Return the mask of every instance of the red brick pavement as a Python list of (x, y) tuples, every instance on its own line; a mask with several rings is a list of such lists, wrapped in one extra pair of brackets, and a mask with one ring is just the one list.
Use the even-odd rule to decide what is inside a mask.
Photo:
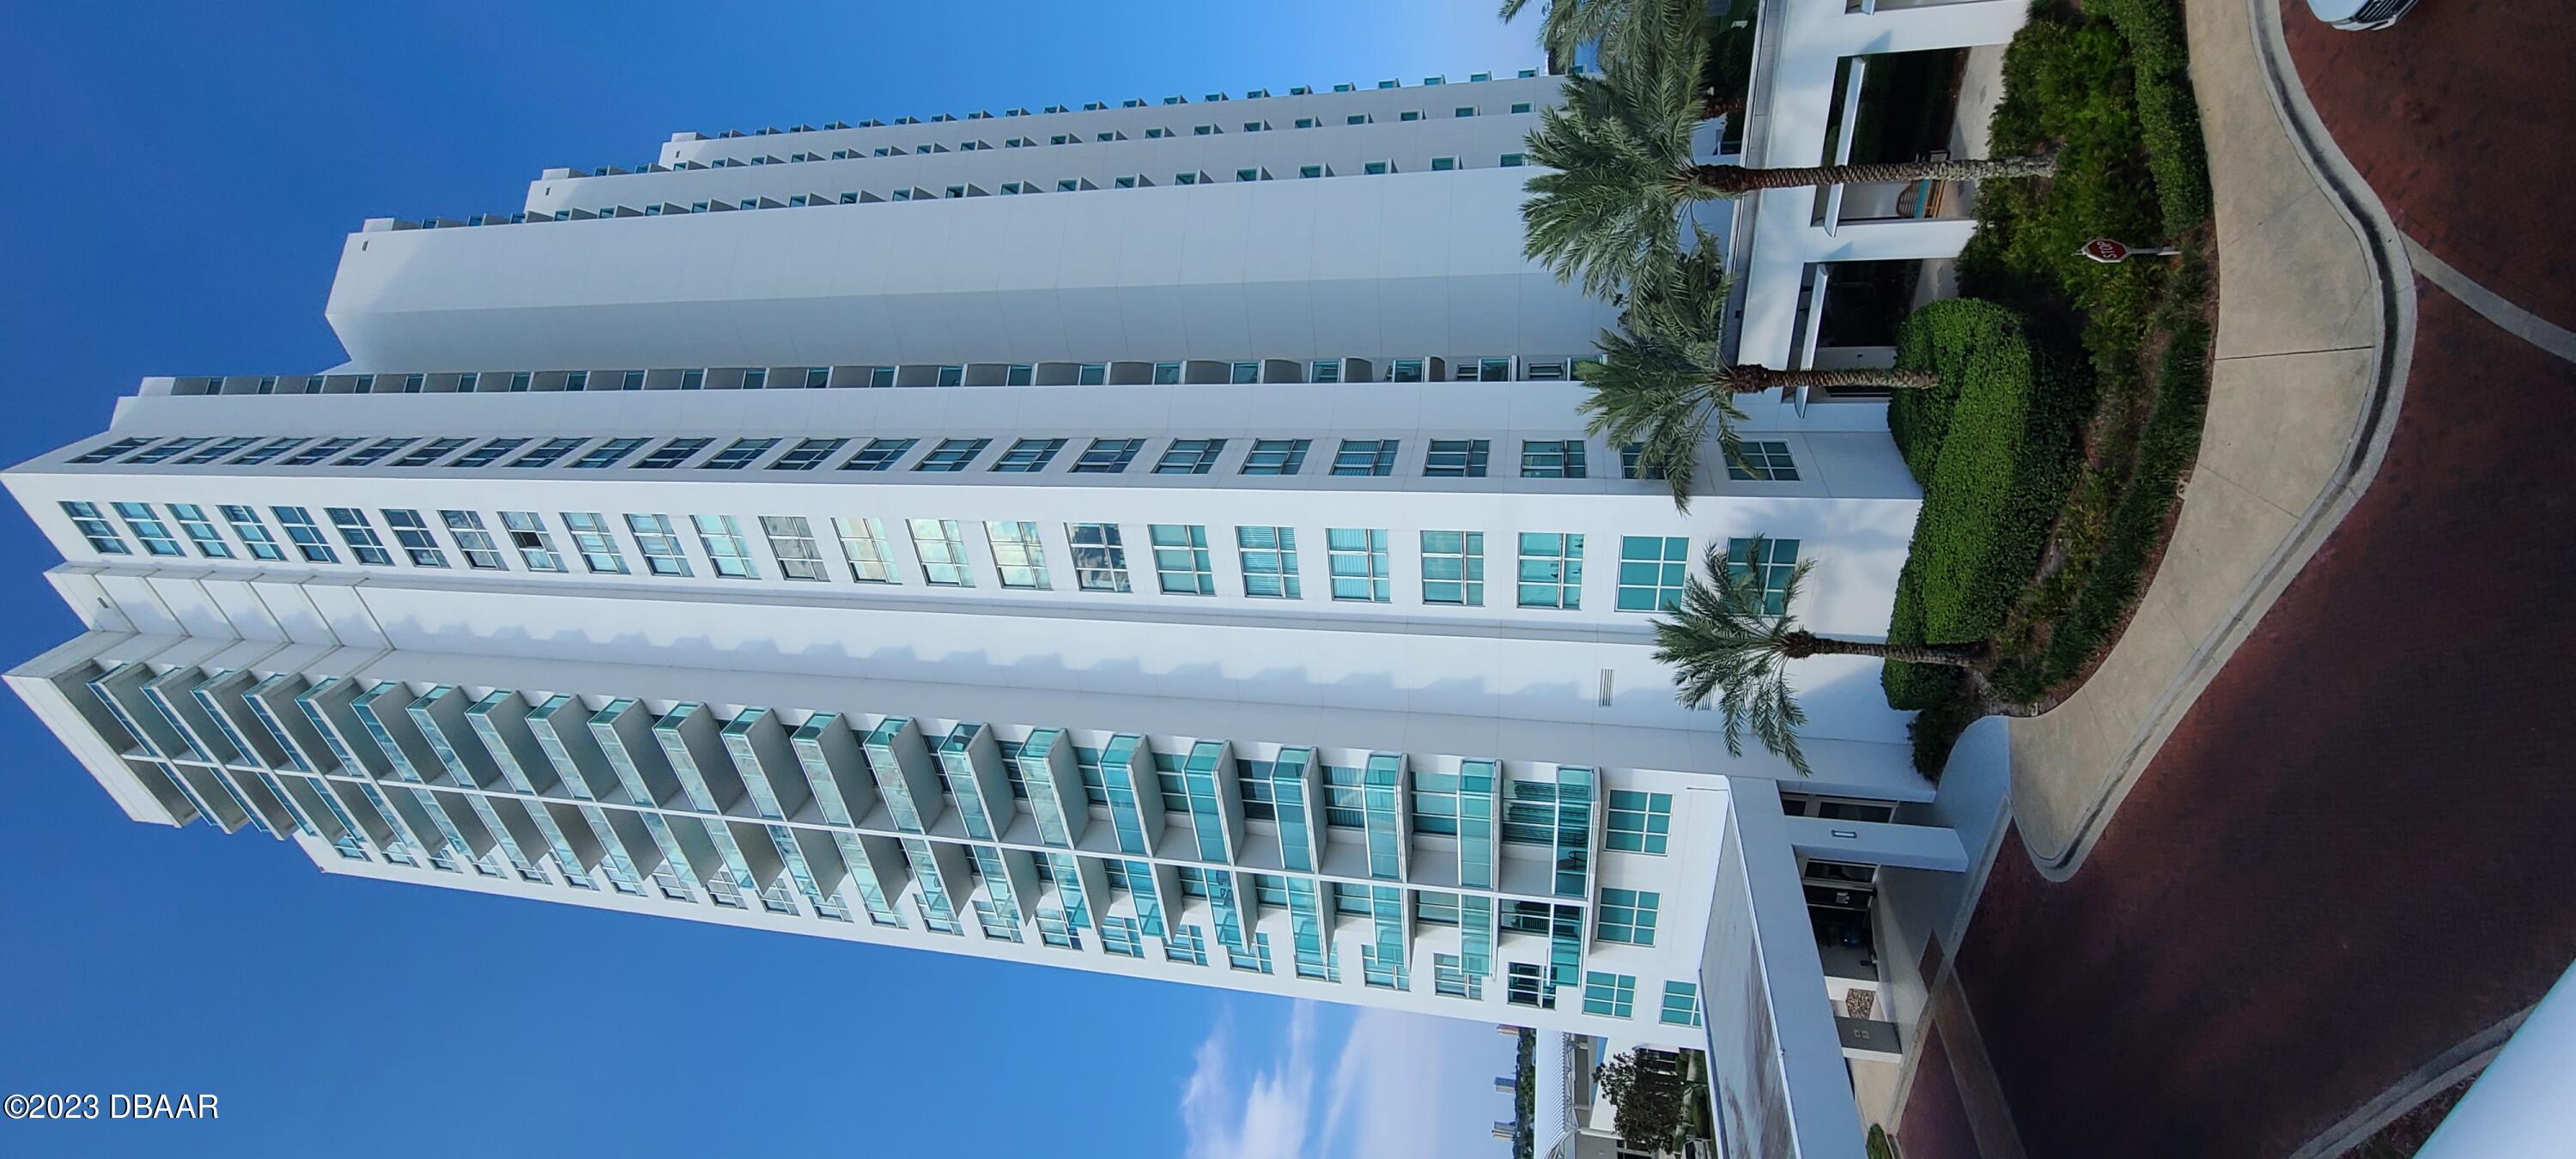
[(1906, 1159), (1982, 1159), (1944, 1046), (1937, 1028), (1927, 1029), (1919, 1046), (1915, 1075), (1895, 1136)]
[(2030, 1157), (2281, 1156), (2447, 1048), (2536, 1000), (2576, 954), (2576, 704), (2576, 479), (2576, 368), (2507, 336), (2431, 285), (2420, 283), (2418, 352), (2394, 438), (2376, 481), (2185, 716), (2072, 882), (2041, 881), (2015, 835), (2005, 843), (1958, 956), (1958, 970)]
[(2561, 327), (2576, 328), (2576, 116), (2568, 107), (2576, 92), (2576, 10), (2563, 0), (2423, 0), (2391, 29), (2370, 33), (2339, 32), (2315, 20), (2304, 0), (2281, 0), (2290, 55), (2320, 117), (2404, 232), (2478, 283)]

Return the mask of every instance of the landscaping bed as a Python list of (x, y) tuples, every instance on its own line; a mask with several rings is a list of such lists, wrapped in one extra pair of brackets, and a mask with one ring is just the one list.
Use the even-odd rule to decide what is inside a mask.
[[(1957, 733), (1982, 714), (2042, 712), (2078, 687), (2124, 628), (2169, 535), (2183, 479), (2197, 455), (2206, 396), (2215, 274), (2211, 266), (2208, 182), (2176, 0), (2090, 0), (2081, 8), (2042, 0), (2004, 57), (2005, 95), (1991, 122), (1996, 156), (2055, 147), (2059, 172), (2047, 181), (1986, 183), (1977, 194), (1978, 233), (1958, 260), (1963, 299), (1933, 304), (1908, 321), (1899, 339), (1899, 365), (1940, 370), (1940, 389), (1903, 393), (1889, 407), (1890, 431), (1926, 495), (1890, 622), (1891, 643), (1994, 643), (1997, 663), (1981, 677), (1890, 662), (1883, 676), (1891, 705), (1920, 711), (1914, 731), (1916, 767), (1935, 778)], [(2092, 237), (2181, 248), (2182, 256), (2104, 265), (2076, 256)]]

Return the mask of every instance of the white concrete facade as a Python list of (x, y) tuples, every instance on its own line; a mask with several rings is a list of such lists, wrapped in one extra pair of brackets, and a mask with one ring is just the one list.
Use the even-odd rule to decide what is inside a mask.
[[(1760, 7), (1741, 163), (1753, 167), (1783, 168), (1847, 162), (1869, 56), (2004, 44), (2028, 18), (2024, 0), (1859, 0), (1845, 4), (1799, 0), (1765, 0)], [(1854, 220), (1843, 208), (1844, 187), (1766, 190), (1741, 200), (1732, 221), (1730, 264), (1741, 299), (1737, 360), (1783, 368), (1815, 364), (1815, 337), (1831, 263), (1956, 257), (1974, 230), (1968, 218)], [(1838, 75), (1843, 77), (1840, 132), (1833, 119)]]
[[(1724, 879), (1744, 801), (1780, 835), (1776, 757), (1726, 752), (1715, 715), (1675, 703), (1650, 622), (1709, 548), (1761, 534), (1818, 563), (1799, 612), (1823, 632), (1880, 635), (1919, 498), (1870, 404), (1756, 410), (1762, 471), (1703, 473), (1687, 515), (1586, 430), (1569, 367), (1608, 315), (1520, 257), (1514, 146), (1556, 81), (1531, 78), (671, 141), (653, 173), (541, 176), (520, 222), (450, 228), (372, 221), (346, 247), (328, 312), (352, 359), (324, 373), (148, 379), (102, 432), (0, 475), (65, 558), (49, 577), (88, 630), (9, 673), (9, 683), (135, 820), (267, 831), (329, 871), (876, 943), (1474, 1018), (1672, 1046), (1703, 1045), (1701, 973), (1721, 879), (1796, 892), (1794, 835)], [(1816, 776), (1796, 791), (1888, 803), (1931, 799), (1870, 663), (1832, 658), (1799, 668)], [(1903, 835), (1869, 831), (1870, 846), (1937, 861)], [(1789, 1008), (1827, 1019), (1812, 969)], [(1086, 185), (1013, 196), (1004, 180)]]

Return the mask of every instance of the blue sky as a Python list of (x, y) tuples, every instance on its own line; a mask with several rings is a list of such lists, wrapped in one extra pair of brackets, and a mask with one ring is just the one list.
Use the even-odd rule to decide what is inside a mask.
[[(0, 875), (0, 1092), (215, 1092), (219, 1123), (0, 1123), (0, 1154), (301, 1155), (331, 1144), (381, 1156), (442, 1155), (489, 1147), (561, 1154), (919, 1153), (965, 1144), (986, 1155), (1502, 1155), (1483, 1128), (1509, 1108), (1486, 1081), (1509, 1063), (1509, 1043), (1484, 1025), (1402, 1017), (326, 876), (266, 838), (131, 824), (12, 697), (0, 697)], [(341, 237), (367, 217), (511, 211), (541, 168), (649, 161), (667, 134), (1067, 102), (1516, 68), (1538, 63), (1531, 28), (1495, 25), (1492, 0), (1318, 0), (1306, 3), (659, 4), (148, 4), (0, 4), (0, 108), (11, 110), (11, 179), (0, 187), (0, 346), (10, 361), (0, 459), (12, 463), (102, 428), (113, 400), (147, 374), (306, 373), (341, 361), (320, 312)], [(16, 663), (78, 630), (38, 573), (56, 559), (12, 504), (1, 517), (0, 663)]]

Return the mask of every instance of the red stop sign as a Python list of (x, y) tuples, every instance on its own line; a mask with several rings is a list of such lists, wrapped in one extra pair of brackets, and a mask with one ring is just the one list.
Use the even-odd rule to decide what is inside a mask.
[(2132, 251), (2123, 243), (2109, 238), (2096, 238), (2085, 243), (2082, 251), (2084, 255), (2098, 262), (2115, 264), (2123, 261)]

